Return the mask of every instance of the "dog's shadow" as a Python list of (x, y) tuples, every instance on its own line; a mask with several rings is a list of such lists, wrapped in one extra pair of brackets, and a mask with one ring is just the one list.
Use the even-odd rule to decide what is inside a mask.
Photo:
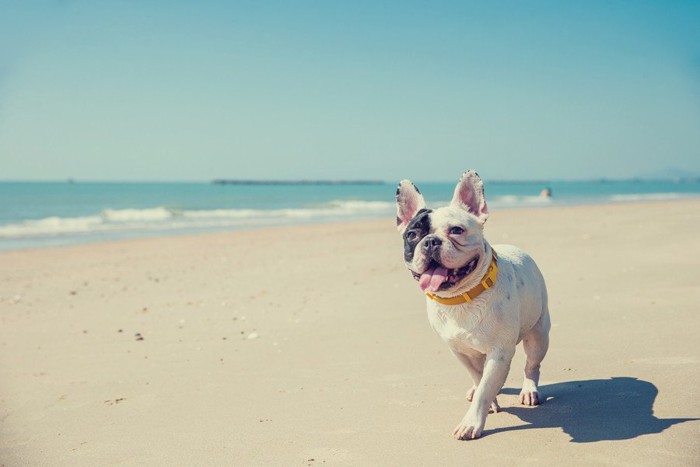
[[(625, 440), (648, 434), (660, 433), (671, 426), (680, 423), (700, 419), (694, 418), (660, 419), (653, 416), (653, 404), (658, 392), (657, 388), (649, 382), (630, 377), (615, 377), (606, 379), (567, 382), (541, 386), (539, 391), (546, 401), (539, 407), (506, 407), (501, 410), (517, 416), (529, 424), (523, 426), (499, 428), (490, 431), (494, 433), (532, 428), (560, 428), (570, 436), (572, 442), (583, 443), (610, 440)], [(504, 388), (500, 394), (519, 394), (519, 390)]]

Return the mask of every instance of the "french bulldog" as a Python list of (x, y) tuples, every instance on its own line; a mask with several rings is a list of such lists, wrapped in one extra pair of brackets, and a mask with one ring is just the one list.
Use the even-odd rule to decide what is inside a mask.
[(496, 413), (500, 410), (496, 397), (505, 382), (517, 344), (522, 341), (526, 357), (523, 386), (520, 395), (520, 404), (533, 406), (541, 403), (538, 387), (541, 363), (548, 349), (550, 324), (546, 287), (542, 274), (531, 257), (516, 247), (509, 245), (490, 245), (482, 233), (489, 214), (481, 178), (474, 170), (465, 173), (456, 186), (449, 206), (427, 210), (422, 194), (410, 180), (401, 181), (397, 190), (397, 227), (403, 239), (405, 263), (422, 291), (426, 293), (428, 319), (432, 327), (447, 344), (452, 352), (467, 369), (474, 383), (466, 396), (472, 404), (452, 433), (456, 439), (475, 439), (481, 437), (489, 409)]

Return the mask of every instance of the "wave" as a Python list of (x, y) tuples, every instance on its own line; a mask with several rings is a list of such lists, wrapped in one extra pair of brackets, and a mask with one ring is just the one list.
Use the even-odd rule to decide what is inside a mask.
[(0, 227), (0, 238), (21, 238), (31, 236), (40, 236), (49, 234), (72, 233), (85, 233), (92, 232), (100, 228), (103, 221), (101, 217), (97, 216), (93, 216), (66, 218), (53, 216), (38, 220), (26, 220), (20, 223), (5, 225)]
[(100, 216), (107, 221), (123, 222), (138, 221), (153, 221), (164, 220), (172, 218), (175, 212), (164, 207), (154, 207), (156, 208), (136, 209), (106, 209), (101, 212)]
[(232, 228), (239, 226), (264, 225), (304, 221), (379, 217), (392, 214), (396, 206), (392, 202), (335, 200), (318, 206), (280, 209), (222, 209), (178, 210), (162, 206), (140, 209), (135, 208), (115, 209), (110, 208), (102, 210), (99, 214), (76, 217), (63, 217), (53, 216), (36, 220), (25, 220), (0, 226), (0, 239), (18, 239), (32, 237), (44, 237), (80, 234), (139, 231), (160, 231)]
[[(379, 218), (393, 218), (396, 207), (393, 201), (376, 201), (337, 199), (307, 206), (270, 209), (235, 208), (199, 209), (179, 209), (163, 206), (144, 208), (107, 208), (97, 213), (83, 216), (52, 216), (41, 219), (20, 219), (0, 226), (0, 240), (42, 239), (99, 234), (127, 235), (132, 232), (163, 232), (245, 228), (271, 225)], [(496, 195), (488, 199), (491, 207), (534, 207), (567, 204), (566, 200), (536, 196), (508, 195)], [(689, 195), (681, 193), (648, 193), (644, 194), (616, 194), (598, 198), (604, 202), (630, 202), (675, 200)], [(448, 205), (449, 201), (428, 203), (435, 206)]]
[(675, 200), (684, 198), (684, 195), (680, 193), (675, 193), (657, 193), (635, 194), (618, 194), (610, 196), (610, 200), (614, 202), (631, 202), (654, 201), (664, 201)]
[(514, 207), (537, 206), (545, 206), (553, 204), (553, 199), (551, 198), (539, 196), (534, 196), (500, 195), (488, 200), (489, 204), (501, 207)]

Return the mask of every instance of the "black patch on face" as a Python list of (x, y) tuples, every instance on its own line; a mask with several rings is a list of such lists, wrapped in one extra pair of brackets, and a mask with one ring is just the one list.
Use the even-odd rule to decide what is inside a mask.
[(423, 238), (429, 234), (431, 226), (430, 219), (431, 209), (420, 209), (409, 223), (403, 235), (404, 241), (404, 257), (406, 262), (412, 262), (414, 255), (414, 251), (417, 244), (421, 242)]

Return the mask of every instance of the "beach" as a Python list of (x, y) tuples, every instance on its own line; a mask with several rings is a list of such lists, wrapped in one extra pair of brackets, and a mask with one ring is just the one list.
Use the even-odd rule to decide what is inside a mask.
[(700, 461), (699, 325), (700, 200), (492, 210), (484, 232), (491, 244), (513, 243), (533, 255), (548, 282), (552, 322), (551, 345), (542, 367), (541, 390), (545, 403), (528, 409), (518, 403), (524, 357), (519, 346), (499, 401), (503, 411), (488, 416), (482, 439), (457, 442), (450, 434), (469, 406), (464, 396), (471, 383), (467, 373), (427, 323), (424, 297), (402, 263), (402, 245), (392, 219), (303, 225), (0, 252), (0, 462), (1, 466), (272, 465), (697, 465)]

